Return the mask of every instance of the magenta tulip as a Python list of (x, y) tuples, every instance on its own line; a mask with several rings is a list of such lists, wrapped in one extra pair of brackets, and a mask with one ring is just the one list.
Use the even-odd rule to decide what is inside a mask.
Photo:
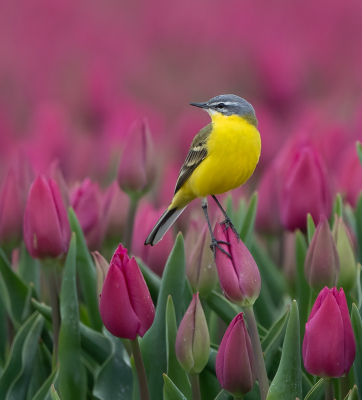
[(310, 286), (314, 288), (316, 291), (320, 291), (324, 286), (331, 287), (336, 286), (340, 270), (340, 264), (337, 250), (329, 224), (326, 218), (322, 217), (318, 225), (307, 253), (305, 261), (305, 275)]
[(250, 338), (244, 322), (243, 313), (239, 313), (231, 322), (222, 340), (217, 354), (215, 367), (217, 378), (222, 388), (230, 392), (236, 398), (243, 398), (245, 394), (251, 391), (256, 380), (256, 374), (252, 349)]
[(23, 234), (23, 219), (24, 209), (21, 189), (17, 178), (13, 170), (10, 170), (6, 177), (3, 188), (0, 195), (0, 245), (4, 246), (15, 247), (20, 244)]
[(25, 210), (23, 231), (25, 243), (30, 255), (34, 258), (44, 259), (47, 258), (55, 258), (67, 252), (69, 247), (70, 237), (71, 232), (66, 210), (58, 187), (54, 180), (47, 180), (44, 175), (39, 175), (33, 183), (30, 188)]
[(135, 340), (138, 335), (143, 337), (154, 321), (155, 311), (154, 306), (148, 288), (141, 272), (134, 258), (130, 259), (125, 248), (120, 244), (113, 256), (110, 265), (103, 287), (100, 303), (100, 311), (103, 322), (105, 326), (111, 334), (117, 337)]
[(234, 303), (242, 307), (254, 304), (259, 295), (261, 287), (261, 280), (259, 270), (251, 254), (243, 242), (237, 238), (231, 228), (225, 230), (225, 226), (218, 223), (214, 229), (214, 235), (217, 240), (230, 243), (230, 245), (225, 244), (221, 244), (222, 248), (231, 255), (231, 258), (220, 250), (216, 248), (216, 256), (215, 260), (221, 286), (225, 296)]
[(347, 374), (351, 367), (355, 357), (356, 349), (355, 340), (350, 319), (346, 300), (343, 288), (338, 291), (335, 287), (331, 289), (325, 287), (318, 296), (312, 309), (307, 324), (303, 344), (303, 357), (305, 368), (310, 374), (326, 378), (338, 378)]

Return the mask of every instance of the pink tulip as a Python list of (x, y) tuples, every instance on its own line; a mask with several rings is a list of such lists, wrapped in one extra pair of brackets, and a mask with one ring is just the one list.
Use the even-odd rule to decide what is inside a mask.
[(352, 366), (355, 357), (356, 349), (355, 340), (350, 319), (346, 300), (343, 288), (338, 291), (336, 287), (329, 289), (325, 287), (318, 296), (311, 311), (307, 324), (303, 344), (303, 357), (305, 368), (310, 374), (326, 378), (338, 378), (347, 374)]
[(13, 170), (10, 170), (7, 175), (0, 196), (0, 245), (4, 246), (15, 247), (20, 244), (23, 234), (23, 220), (24, 208), (21, 188)]
[(214, 236), (219, 241), (224, 241), (230, 243), (230, 245), (225, 244), (221, 244), (222, 248), (231, 255), (231, 258), (220, 250), (216, 248), (216, 256), (215, 261), (219, 276), (220, 284), (225, 296), (234, 303), (242, 307), (254, 304), (259, 295), (261, 287), (261, 280), (259, 270), (251, 254), (243, 242), (237, 238), (231, 228), (225, 230), (225, 226), (218, 223), (214, 229)]
[(30, 255), (34, 258), (44, 259), (47, 258), (55, 258), (67, 252), (69, 247), (70, 237), (71, 232), (66, 210), (58, 187), (54, 180), (47, 180), (44, 175), (39, 175), (33, 183), (30, 188), (25, 210), (23, 231), (25, 243)]
[(243, 398), (245, 394), (251, 391), (256, 380), (256, 373), (250, 337), (246, 328), (243, 316), (243, 313), (239, 313), (231, 322), (221, 342), (216, 359), (216, 376), (222, 388), (228, 391), (236, 398)]
[(125, 248), (120, 244), (113, 256), (110, 265), (103, 287), (100, 303), (100, 311), (103, 322), (108, 331), (117, 337), (135, 340), (138, 335), (143, 337), (154, 321), (155, 311), (148, 288), (141, 272), (134, 258), (130, 259)]
[(141, 123), (134, 124), (126, 141), (123, 151), (118, 171), (118, 182), (122, 190), (126, 192), (136, 192), (141, 193), (148, 189), (153, 182), (155, 177), (155, 159), (153, 153), (153, 147), (151, 139), (151, 135), (146, 120)]
[(134, 255), (141, 258), (144, 263), (151, 268), (154, 272), (160, 276), (162, 275), (165, 265), (174, 243), (171, 230), (166, 233), (161, 242), (156, 245), (158, 246), (144, 246), (144, 239), (151, 230), (161, 215), (164, 210), (155, 210), (151, 204), (144, 202), (139, 207), (136, 215), (132, 243), (132, 250)]

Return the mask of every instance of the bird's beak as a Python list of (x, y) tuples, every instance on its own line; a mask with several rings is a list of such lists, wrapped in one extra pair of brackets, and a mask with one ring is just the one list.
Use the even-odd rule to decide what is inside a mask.
[(190, 103), (190, 105), (195, 106), (201, 108), (208, 108), (208, 107), (207, 103)]

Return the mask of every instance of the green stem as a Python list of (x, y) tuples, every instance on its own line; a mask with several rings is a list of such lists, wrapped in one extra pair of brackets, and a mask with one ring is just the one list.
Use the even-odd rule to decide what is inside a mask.
[(200, 386), (199, 381), (199, 374), (189, 374), (190, 381), (191, 385), (192, 393), (192, 400), (201, 400)]
[(138, 341), (138, 335), (135, 340), (130, 340), (131, 345), (137, 374), (138, 378), (140, 393), (140, 399), (143, 400), (150, 400), (146, 373), (139, 344)]
[(130, 203), (127, 220), (125, 235), (124, 243), (124, 247), (128, 250), (128, 254), (131, 254), (131, 249), (133, 232), (135, 216), (138, 205), (138, 204), (140, 197), (139, 195), (135, 195), (131, 194), (133, 195), (129, 195), (130, 199)]
[(350, 390), (349, 375), (348, 373), (346, 376), (340, 378), (340, 385), (341, 393), (341, 397), (343, 400)]
[(253, 309), (253, 306), (248, 306), (243, 308), (248, 327), (250, 337), (253, 350), (254, 357), (260, 392), (261, 400), (265, 400), (269, 389), (269, 384), (265, 364), (257, 327), (257, 326)]
[(325, 400), (334, 400), (333, 391), (333, 383), (332, 379), (324, 379), (325, 395)]

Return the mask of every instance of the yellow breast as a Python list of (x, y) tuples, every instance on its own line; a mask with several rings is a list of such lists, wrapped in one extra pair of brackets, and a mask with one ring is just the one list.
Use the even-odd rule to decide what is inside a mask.
[(212, 114), (213, 129), (208, 141), (208, 157), (198, 166), (185, 184), (188, 190), (193, 193), (196, 197), (204, 197), (208, 195), (224, 193), (238, 187), (247, 181), (252, 174), (259, 160), (261, 148), (261, 142), (259, 133), (257, 129), (243, 118), (235, 115), (231, 116), (224, 116), (219, 113)]

